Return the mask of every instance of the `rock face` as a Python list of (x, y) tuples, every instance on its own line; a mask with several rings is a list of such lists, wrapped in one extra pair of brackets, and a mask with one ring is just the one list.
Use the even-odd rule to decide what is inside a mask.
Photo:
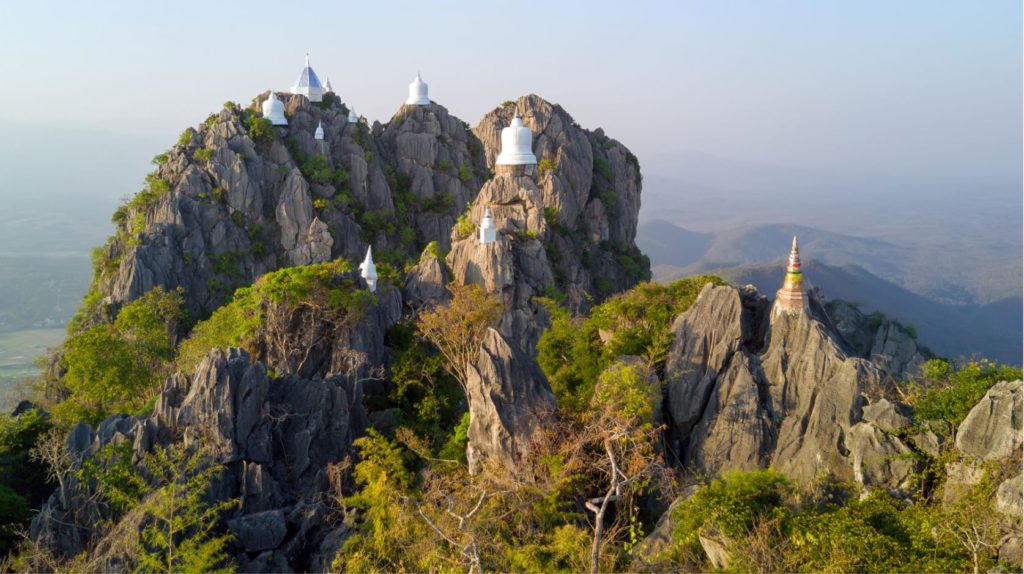
[(840, 300), (831, 300), (822, 305), (824, 314), (829, 320), (848, 354), (867, 359), (896, 379), (903, 378), (907, 375), (916, 373), (920, 365), (931, 356), (931, 352), (917, 344), (916, 337), (909, 328), (879, 315), (865, 315), (853, 304)]
[(961, 453), (980, 460), (995, 460), (1021, 454), (1022, 442), (1021, 432), (1022, 424), (1022, 382), (1018, 380), (1010, 382), (1006, 381), (995, 384), (971, 411), (961, 424), (956, 433), (956, 446)]
[[(342, 462), (361, 427), (363, 417), (360, 386), (343, 378), (312, 381), (292, 375), (271, 379), (264, 364), (252, 362), (246, 352), (238, 350), (212, 351), (189, 378), (180, 374), (169, 379), (150, 417), (142, 418), (117, 415), (105, 420), (96, 431), (81, 423), (68, 438), (71, 451), (87, 457), (108, 444), (131, 443), (135, 461), (155, 447), (164, 447), (181, 438), (188, 445), (208, 446), (215, 461), (226, 466), (216, 490), (218, 499), (240, 498), (240, 506), (227, 516), (228, 527), (235, 536), (234, 551), (245, 571), (307, 570), (318, 560), (325, 560), (314, 551), (332, 532), (342, 527), (330, 519), (325, 494), (330, 485), (330, 466)], [(77, 485), (73, 484), (64, 492), (55, 493), (32, 523), (31, 537), (66, 557), (82, 551), (96, 512)], [(113, 552), (104, 558), (111, 571), (124, 559)], [(276, 562), (261, 566), (258, 557), (270, 551)]]
[(486, 459), (505, 465), (508, 469), (513, 470), (522, 447), (528, 444), (533, 433), (555, 409), (555, 398), (546, 379), (536, 363), (508, 344), (498, 331), (490, 329), (482, 345), (478, 360), (470, 368), (467, 395), (470, 411), (469, 442), (467, 454), (471, 472), (479, 472)]
[(707, 285), (691, 308), (674, 322), (675, 339), (665, 367), (671, 443), (687, 471), (713, 475), (729, 469), (751, 469), (771, 465), (800, 481), (810, 481), (824, 473), (867, 486), (908, 491), (917, 465), (908, 455), (912, 449), (887, 431), (906, 422), (880, 402), (873, 406), (866, 404), (873, 390), (879, 388), (880, 371), (867, 361), (845, 355), (835, 335), (817, 318), (807, 314), (770, 314), (766, 301), (751, 288), (718, 287)]
[(396, 214), (405, 218), (419, 236), (429, 241), (437, 241), (442, 249), (448, 249), (450, 229), (480, 188), (486, 171), (481, 144), (465, 123), (450, 114), (443, 106), (431, 102), (430, 106), (404, 105), (386, 126), (375, 130), (385, 160), (394, 173), (396, 203), (401, 205), (405, 213)]

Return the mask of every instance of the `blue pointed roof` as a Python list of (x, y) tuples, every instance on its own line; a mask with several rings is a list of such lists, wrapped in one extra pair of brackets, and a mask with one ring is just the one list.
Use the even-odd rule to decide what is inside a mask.
[(309, 57), (307, 53), (306, 60), (306, 65), (302, 71), (295, 85), (296, 88), (321, 88), (322, 86), (320, 81), (316, 74), (310, 66), (309, 63)]

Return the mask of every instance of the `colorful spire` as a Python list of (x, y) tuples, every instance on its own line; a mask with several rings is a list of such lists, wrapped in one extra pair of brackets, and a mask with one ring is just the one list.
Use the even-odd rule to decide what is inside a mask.
[(803, 288), (803, 280), (802, 267), (800, 259), (797, 239), (794, 235), (783, 287), (777, 292), (775, 305), (775, 309), (788, 312), (797, 313), (807, 310), (807, 298)]
[(788, 263), (784, 287), (789, 288), (802, 288), (802, 272), (798, 246), (797, 237), (794, 235)]

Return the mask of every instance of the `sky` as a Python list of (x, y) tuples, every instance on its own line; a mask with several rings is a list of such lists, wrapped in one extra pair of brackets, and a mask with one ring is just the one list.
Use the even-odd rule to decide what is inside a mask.
[[(451, 0), (402, 2), (198, 2), (178, 0), (171, 2), (6, 2), (0, 8), (0, 125), (132, 135), (154, 143), (153, 155), (173, 142), (184, 128), (198, 123), (228, 99), (245, 103), (268, 87), (285, 92), (299, 74), (307, 50), (321, 79), (328, 76), (341, 99), (372, 120), (386, 121), (401, 105), (412, 77), (421, 71), (433, 99), (472, 125), (502, 101), (532, 92), (560, 104), (586, 128), (601, 127), (631, 148), (645, 165), (670, 168), (679, 153), (791, 168), (884, 175), (922, 181), (992, 181), (1017, 186), (1021, 177), (1021, 2), (999, 0), (948, 2), (937, 0), (830, 2), (811, 1), (535, 2), (468, 2)], [(0, 165), (24, 162), (16, 146), (0, 157)], [(101, 151), (105, 138), (93, 139)]]

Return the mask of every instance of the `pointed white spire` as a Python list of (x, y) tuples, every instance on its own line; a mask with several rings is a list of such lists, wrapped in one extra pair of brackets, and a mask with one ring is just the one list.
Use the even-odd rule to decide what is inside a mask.
[(325, 76), (324, 91), (324, 93), (334, 93), (334, 91), (329, 78)]
[(428, 84), (423, 82), (419, 72), (417, 72), (417, 76), (409, 86), (409, 96), (405, 103), (408, 105), (428, 105), (431, 103), (428, 95)]
[(490, 211), (489, 207), (485, 207), (485, 212), (482, 221), (481, 220), (479, 235), (481, 244), (488, 244), (496, 242), (496, 229), (494, 221)]
[(349, 124), (357, 123), (359, 118), (354, 109), (354, 107), (350, 108), (347, 120)]
[(360, 275), (366, 282), (370, 293), (375, 292), (378, 277), (375, 265), (372, 258), (372, 246), (368, 246), (367, 252), (364, 261), (359, 265)]
[(315, 131), (314, 136), (315, 140), (324, 140), (324, 131), (322, 127), (322, 121), (320, 121)]
[(284, 105), (277, 97), (273, 90), (269, 90), (270, 93), (267, 99), (262, 103), (262, 113), (263, 117), (270, 120), (272, 125), (279, 125), (284, 126), (288, 124), (286, 117), (284, 115)]

